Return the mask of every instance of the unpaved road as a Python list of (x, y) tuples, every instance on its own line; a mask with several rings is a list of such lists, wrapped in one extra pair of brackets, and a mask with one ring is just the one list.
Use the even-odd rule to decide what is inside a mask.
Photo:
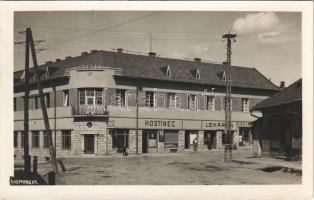
[[(283, 170), (279, 170), (271, 172), (265, 172), (260, 169), (266, 166), (252, 161), (246, 157), (251, 156), (251, 152), (247, 150), (240, 150), (233, 153), (234, 162), (227, 164), (223, 162), (223, 152), (219, 151), (188, 153), (179, 154), (179, 153), (163, 155), (133, 156), (123, 157), (103, 157), (99, 158), (95, 157), (81, 158), (66, 158), (63, 161), (68, 170), (66, 173), (61, 173), (57, 178), (57, 184), (76, 185), (140, 185), (144, 184), (155, 185), (227, 185), (250, 184), (301, 184), (302, 176), (298, 174), (287, 172)], [(43, 175), (50, 168), (49, 164), (39, 165), (39, 170)], [(248, 162), (237, 161), (237, 159), (246, 159)]]

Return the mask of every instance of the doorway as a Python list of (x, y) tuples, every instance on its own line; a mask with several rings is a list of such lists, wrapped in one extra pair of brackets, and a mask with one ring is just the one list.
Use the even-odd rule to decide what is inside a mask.
[(151, 151), (152, 150), (155, 148), (156, 151), (157, 147), (157, 131), (155, 130), (145, 130), (143, 131), (142, 140), (142, 153), (148, 153), (149, 151), (149, 147)]
[(185, 149), (189, 149), (193, 147), (193, 142), (196, 138), (197, 140), (197, 131), (185, 131)]
[(84, 154), (94, 154), (94, 135), (84, 135)]

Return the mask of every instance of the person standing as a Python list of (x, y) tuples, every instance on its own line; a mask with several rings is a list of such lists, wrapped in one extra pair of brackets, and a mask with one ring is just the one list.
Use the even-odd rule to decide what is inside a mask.
[(197, 141), (197, 138), (195, 137), (193, 141), (194, 150), (196, 153), (197, 149), (198, 143)]

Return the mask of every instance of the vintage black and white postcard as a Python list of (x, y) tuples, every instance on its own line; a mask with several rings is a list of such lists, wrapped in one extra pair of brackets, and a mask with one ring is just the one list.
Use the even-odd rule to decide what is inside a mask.
[(1, 89), (3, 96), (1, 100), (1, 189), (0, 198), (7, 199), (55, 198), (144, 199), (310, 199), (312, 195), (313, 179), (313, 45), (313, 21), (312, 2), (21, 2), (1, 2)]

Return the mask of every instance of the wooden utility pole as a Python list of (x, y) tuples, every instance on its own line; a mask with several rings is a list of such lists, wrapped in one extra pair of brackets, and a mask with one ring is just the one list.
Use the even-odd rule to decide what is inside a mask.
[(30, 33), (26, 32), (26, 41), (25, 58), (25, 62), (24, 81), (24, 88), (25, 92), (24, 99), (24, 135), (23, 133), (24, 141), (24, 170), (27, 174), (28, 173), (30, 172), (31, 164), (31, 159), (29, 155), (29, 82), (28, 84), (29, 80), (29, 34)]
[(30, 44), (31, 51), (32, 55), (33, 65), (34, 63), (35, 76), (37, 83), (38, 90), (39, 94), (41, 107), (44, 121), (45, 126), (45, 130), (48, 135), (48, 146), (51, 159), (52, 167), (54, 172), (57, 173), (58, 173), (57, 161), (55, 155), (55, 149), (52, 142), (52, 132), (50, 128), (48, 116), (46, 107), (44, 99), (44, 94), (41, 85), (40, 81), (40, 77), (37, 60), (36, 53), (36, 51), (32, 34), (31, 28), (27, 28), (26, 31), (26, 32), (28, 35), (28, 41)]
[(224, 147), (224, 162), (230, 163), (230, 162), (232, 158), (232, 147), (233, 141), (232, 136), (233, 138), (232, 129), (232, 122), (231, 101), (231, 45), (232, 41), (235, 41), (236, 34), (231, 34), (230, 32), (228, 33), (223, 35), (223, 38), (227, 40), (227, 60), (226, 65), (227, 63), (226, 83), (226, 89), (225, 110), (225, 133), (226, 139)]

